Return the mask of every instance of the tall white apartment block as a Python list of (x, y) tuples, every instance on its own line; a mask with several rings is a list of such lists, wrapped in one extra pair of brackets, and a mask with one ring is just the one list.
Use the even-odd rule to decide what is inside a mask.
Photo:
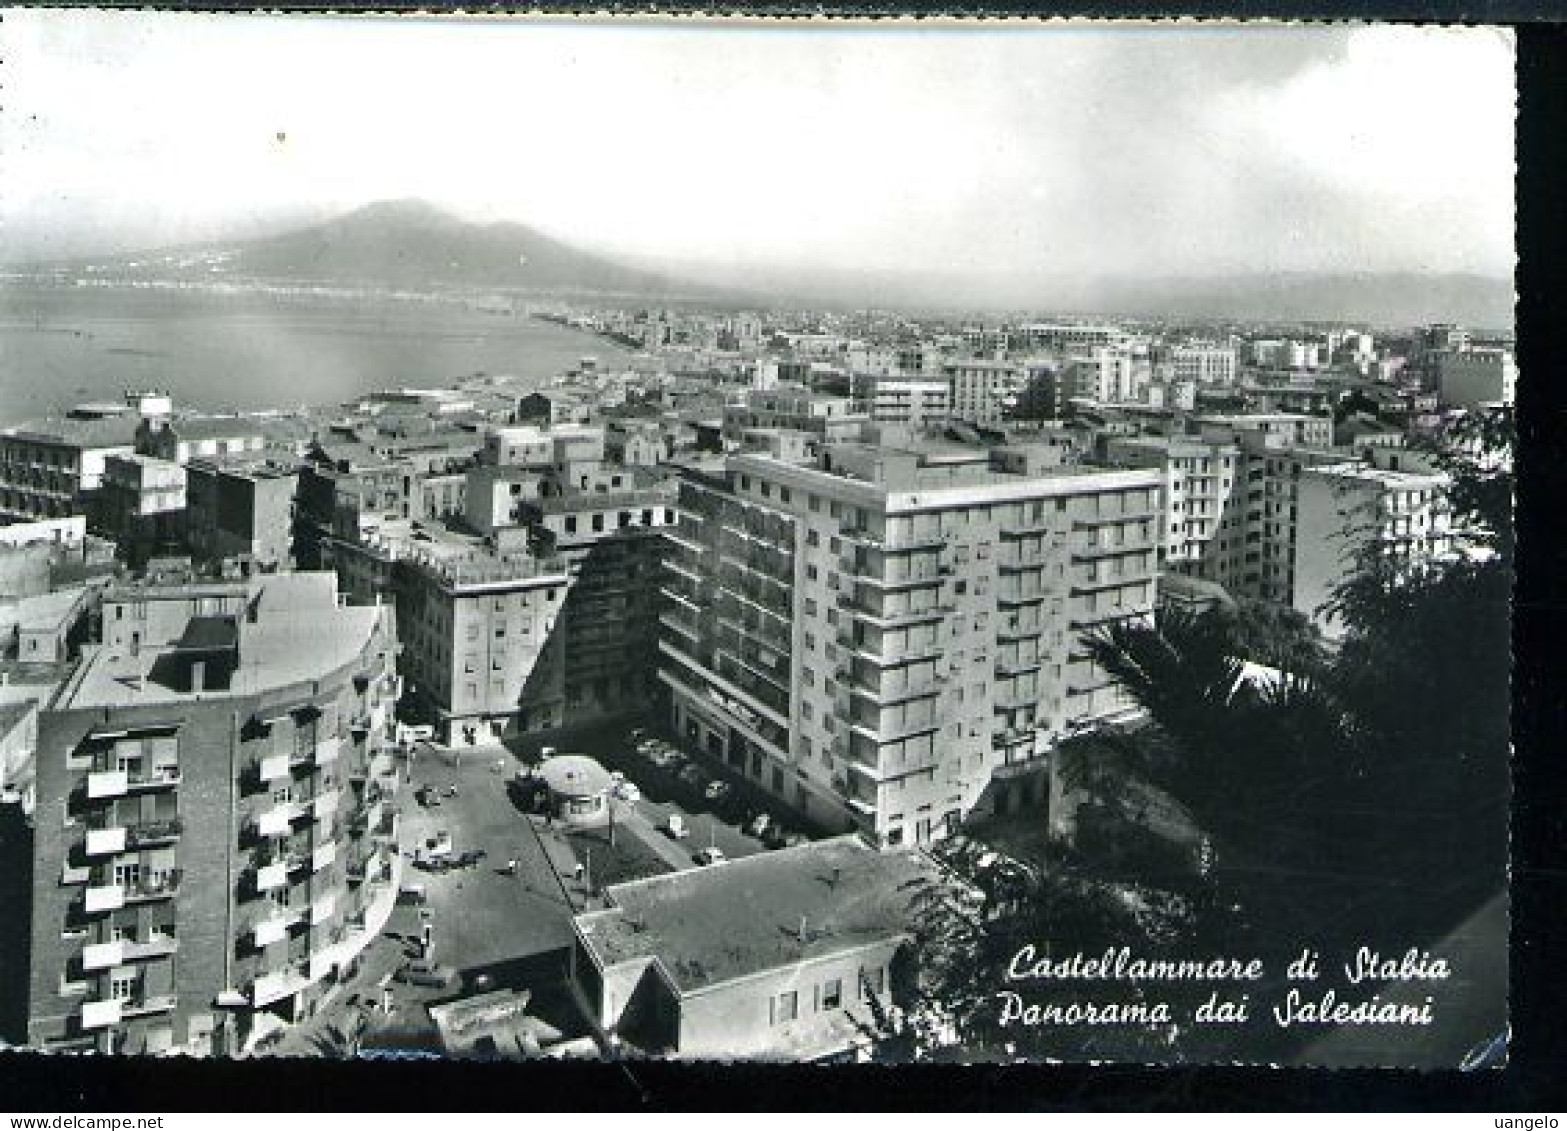
[(1412, 568), (1452, 550), (1449, 515), (1443, 494), (1445, 476), (1384, 470), (1358, 463), (1341, 463), (1305, 468), (1299, 477), (1294, 541), (1292, 547), (1293, 605), (1330, 637), (1343, 634), (1345, 625), (1323, 609), (1341, 582), (1356, 568), (1358, 556), (1370, 545), (1393, 562), (1395, 568)]
[(861, 830), (882, 845), (924, 843), (954, 832), (967, 815), (1058, 801), (1049, 756), (1060, 734), (1131, 709), (1118, 687), (1089, 660), (1081, 638), (1109, 620), (1149, 615), (1155, 599), (1160, 478), (1156, 471), (1060, 467), (1057, 454), (1016, 447), (961, 457), (946, 450), (835, 444), (805, 462), (752, 453), (730, 456), (722, 474), (690, 472), (681, 485), (679, 525), (671, 532), (659, 677), (669, 689), (672, 724), (690, 745), (727, 764), (824, 828)]
[(977, 424), (992, 425), (1002, 423), (1008, 409), (1014, 404), (1026, 381), (1025, 371), (1020, 365), (1009, 362), (975, 360), (969, 359), (946, 363), (943, 369), (951, 387), (951, 412), (955, 418)]
[(1169, 359), (1173, 367), (1173, 376), (1176, 381), (1191, 381), (1201, 385), (1234, 385), (1238, 366), (1236, 351), (1228, 346), (1191, 344), (1174, 347), (1169, 352)]

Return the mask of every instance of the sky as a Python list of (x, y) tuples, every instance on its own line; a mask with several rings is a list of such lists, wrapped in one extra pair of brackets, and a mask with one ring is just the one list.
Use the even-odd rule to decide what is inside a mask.
[(797, 24), (291, 16), (31, 9), (6, 12), (0, 31), (7, 85), (0, 113), (0, 256), (12, 260), (242, 235), (384, 199), (420, 197), (471, 220), (515, 220), (592, 250), (653, 261), (906, 271), (1198, 276), (1277, 271), (1460, 271), (1512, 273), (1513, 39), (1502, 29), (1044, 24)]

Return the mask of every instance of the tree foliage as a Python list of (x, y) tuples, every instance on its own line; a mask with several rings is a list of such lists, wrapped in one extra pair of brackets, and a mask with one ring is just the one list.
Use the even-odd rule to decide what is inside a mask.
[[(1109, 944), (1190, 954), (1194, 940), (1223, 940), (1227, 946), (1299, 945), (1304, 930), (1325, 945), (1402, 945), (1453, 925), (1505, 880), (1512, 521), (1512, 416), (1488, 411), (1458, 418), (1428, 447), (1429, 458), (1450, 477), (1446, 493), (1459, 551), (1414, 569), (1394, 564), (1368, 542), (1331, 600), (1347, 631), (1335, 649), (1319, 648), (1303, 618), (1253, 607), (1195, 615), (1172, 611), (1110, 625), (1084, 638), (1091, 656), (1147, 713), (1149, 725), (1118, 736), (1095, 735), (1060, 748), (1060, 773), (1069, 787), (1106, 793), (1117, 778), (1137, 777), (1168, 793), (1214, 838), (1216, 864), (1207, 876), (1163, 875), (1157, 888), (1095, 874), (1093, 861), (1064, 859), (1036, 869), (961, 842), (946, 857), (971, 893), (958, 903), (932, 904), (915, 935), (923, 983), (915, 1008), (892, 1019), (891, 1056), (1049, 1056), (1165, 1060), (1194, 1055), (1190, 1037), (1135, 1028), (1092, 1034), (1004, 1027), (994, 993), (1023, 942), (1075, 951)], [(1250, 681), (1242, 656), (1273, 659), (1278, 675)]]

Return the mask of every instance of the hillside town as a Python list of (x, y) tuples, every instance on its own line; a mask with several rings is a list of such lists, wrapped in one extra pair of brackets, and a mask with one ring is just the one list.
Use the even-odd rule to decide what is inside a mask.
[[(1089, 641), (1125, 625), (1220, 612), (1289, 624), (1295, 638), (1331, 652), (1347, 631), (1335, 596), (1371, 553), (1396, 572), (1485, 551), (1454, 518), (1438, 443), (1457, 419), (1511, 406), (1517, 376), (1510, 334), (1456, 326), (1249, 325), (532, 303), (498, 296), (498, 309), (583, 331), (583, 358), (547, 384), (488, 373), (375, 392), (342, 404), (216, 416), (149, 388), (0, 431), (0, 820), (20, 914), (1, 929), (0, 1038), (48, 1050), (229, 1056), (351, 1054), (379, 1048), (457, 1056), (644, 1056), (864, 1060), (917, 1024), (930, 898), (964, 906), (981, 870), (1042, 868), (1064, 851), (1093, 871), (1105, 806), (1064, 751), (1139, 731), (1147, 712)], [(1212, 867), (1214, 829), (1151, 789), (1125, 818), (1176, 854), (1197, 881)], [(1291, 678), (1275, 649), (1238, 656), (1242, 679), (1273, 690)]]

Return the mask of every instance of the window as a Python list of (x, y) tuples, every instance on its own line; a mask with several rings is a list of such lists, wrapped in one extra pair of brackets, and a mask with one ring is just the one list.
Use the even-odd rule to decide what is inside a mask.
[(772, 999), (771, 1018), (771, 1024), (781, 1024), (796, 1020), (798, 1016), (798, 992), (790, 990), (779, 994)]
[(604, 515), (601, 513), (596, 513), (592, 516), (591, 525), (591, 529), (595, 532), (602, 532), (604, 529)]
[(842, 1004), (842, 981), (838, 977), (827, 981), (820, 987), (819, 996), (819, 1009), (823, 1011), (840, 1008)]
[(879, 996), (885, 992), (886, 976), (886, 967), (875, 967), (873, 968), (861, 968), (860, 973), (860, 990), (862, 1000), (869, 1000), (873, 996)]
[(565, 531), (568, 533), (576, 533), (578, 525), (577, 517), (573, 515), (569, 515), (565, 517)]

